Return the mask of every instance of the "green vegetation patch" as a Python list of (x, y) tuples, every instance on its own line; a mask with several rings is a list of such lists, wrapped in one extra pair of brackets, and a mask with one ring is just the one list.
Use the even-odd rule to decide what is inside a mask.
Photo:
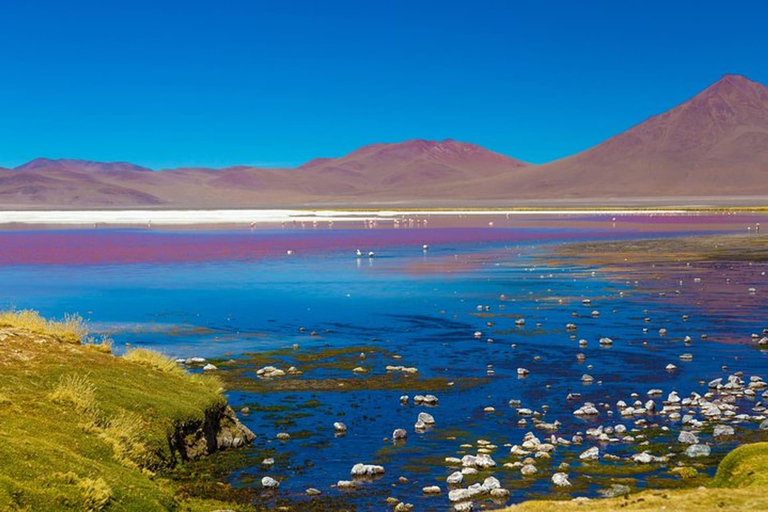
[(80, 343), (88, 336), (82, 322), (71, 317), (60, 323), (46, 321), (33, 312), (0, 313), (0, 375), (0, 506), (0, 510), (210, 510), (227, 506), (210, 506), (212, 500), (185, 501), (174, 481), (163, 475), (179, 461), (169, 442), (169, 435), (180, 426), (204, 421), (206, 413), (225, 404), (220, 380), (207, 376), (186, 374), (158, 354), (135, 352), (125, 359)]

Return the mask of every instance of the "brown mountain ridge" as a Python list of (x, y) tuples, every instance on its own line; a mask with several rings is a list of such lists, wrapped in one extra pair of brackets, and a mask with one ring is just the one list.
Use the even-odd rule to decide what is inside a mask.
[(156, 171), (124, 162), (105, 163), (80, 160), (39, 158), (13, 169), (0, 169), (0, 208), (223, 207), (252, 207), (286, 205), (446, 204), (481, 201), (489, 204), (514, 205), (516, 201), (578, 200), (599, 202), (608, 198), (680, 198), (680, 202), (705, 197), (768, 195), (768, 88), (741, 76), (728, 74), (691, 99), (666, 112), (656, 115), (592, 148), (562, 160), (534, 166), (469, 143), (447, 140), (439, 141), (413, 140), (397, 143), (368, 145), (339, 158), (318, 158), (293, 169), (271, 169), (243, 166), (220, 169), (186, 168)]

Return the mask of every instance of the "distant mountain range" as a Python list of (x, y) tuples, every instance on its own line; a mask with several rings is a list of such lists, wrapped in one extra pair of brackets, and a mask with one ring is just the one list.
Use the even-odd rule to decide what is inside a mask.
[(368, 145), (340, 158), (319, 158), (293, 169), (271, 169), (242, 166), (221, 169), (185, 168), (156, 171), (128, 163), (107, 163), (79, 160), (38, 158), (13, 169), (0, 169), (0, 208), (119, 208), (130, 207), (187, 208), (287, 206), (377, 205), (419, 205), (480, 204), (510, 205), (580, 201), (584, 204), (665, 199), (682, 203), (708, 198), (768, 196), (768, 88), (742, 76), (727, 75), (691, 99), (577, 155), (542, 165), (531, 165), (472, 144), (450, 140), (439, 141), (411, 140), (402, 143)]

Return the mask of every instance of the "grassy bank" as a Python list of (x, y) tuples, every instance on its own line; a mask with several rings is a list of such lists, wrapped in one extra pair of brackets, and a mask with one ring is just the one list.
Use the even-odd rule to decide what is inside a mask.
[(546, 500), (530, 501), (508, 508), (505, 512), (538, 512), (554, 510), (563, 511), (583, 511), (598, 512), (619, 510), (700, 512), (713, 510), (732, 511), (759, 511), (768, 510), (768, 443), (756, 443), (739, 447), (726, 456), (719, 466), (716, 476), (704, 485), (693, 489), (669, 490), (650, 490), (617, 498), (582, 501), (552, 501)]
[(204, 424), (213, 411), (222, 411), (226, 404), (220, 381), (213, 377), (188, 374), (158, 355), (136, 352), (126, 358), (112, 355), (107, 340), (90, 340), (81, 318), (69, 317), (59, 322), (44, 320), (36, 312), (23, 311), (0, 313), (0, 420), (0, 510), (124, 510), (133, 511), (168, 510), (209, 510), (234, 507), (208, 501), (182, 499), (175, 481), (163, 475), (184, 458), (170, 441), (174, 432), (186, 432)]

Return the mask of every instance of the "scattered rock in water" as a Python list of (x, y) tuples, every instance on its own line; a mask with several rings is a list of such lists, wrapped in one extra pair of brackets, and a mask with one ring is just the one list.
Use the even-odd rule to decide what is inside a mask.
[(423, 412), (421, 412), (418, 416), (417, 421), (422, 423), (426, 425), (434, 425), (435, 421), (433, 416), (427, 413)]
[(462, 483), (464, 476), (460, 471), (456, 471), (452, 473), (445, 479), (448, 484), (455, 485)]
[(418, 373), (418, 369), (414, 367), (407, 367), (398, 365), (398, 366), (389, 365), (384, 368), (388, 372), (399, 372), (405, 375), (414, 375)]
[(569, 481), (567, 473), (558, 472), (553, 475), (551, 479), (555, 486), (561, 487), (565, 487), (573, 485)]
[(393, 441), (403, 440), (407, 438), (408, 435), (406, 430), (404, 429), (397, 429), (393, 431), (392, 437)]
[(427, 486), (422, 488), (422, 490), (423, 494), (428, 495), (436, 495), (441, 494), (442, 491), (441, 491), (440, 487), (435, 485), (436, 486)]
[(678, 442), (685, 444), (698, 444), (699, 440), (692, 432), (686, 431), (681, 431), (678, 437)]
[(532, 464), (526, 464), (521, 467), (520, 471), (523, 476), (529, 476), (537, 473), (537, 468)]
[(286, 372), (276, 367), (270, 366), (266, 366), (256, 371), (258, 377), (264, 379), (269, 379), (281, 377), (285, 376)]
[(357, 484), (353, 481), (345, 480), (340, 480), (336, 483), (335, 487), (338, 489), (345, 490), (350, 490), (355, 488)]
[(289, 433), (278, 433), (276, 436), (277, 439), (282, 441), (286, 441), (290, 439), (290, 437), (291, 437)]
[(579, 459), (588, 461), (593, 460), (599, 460), (599, 447), (591, 447), (586, 450), (579, 455)]
[(261, 479), (262, 488), (263, 487), (266, 489), (275, 489), (279, 488), (280, 483), (272, 477), (266, 476)]
[(685, 454), (689, 457), (705, 457), (710, 455), (711, 451), (710, 446), (703, 444), (695, 444), (690, 446), (685, 450)]
[(478, 454), (477, 456), (471, 455), (465, 455), (461, 460), (461, 465), (466, 468), (473, 468), (486, 469), (491, 467), (495, 467), (497, 464), (489, 454)]
[(591, 383), (595, 380), (594, 379), (591, 375), (585, 374), (581, 377), (581, 381), (584, 383)]
[(306, 489), (305, 493), (310, 496), (316, 496), (321, 494), (321, 491), (315, 488), (310, 488)]
[(215, 365), (208, 363), (210, 364), (206, 364), (202, 369), (204, 371), (214, 371), (218, 370), (218, 366), (217, 368)]
[(340, 422), (335, 422), (333, 425), (336, 433), (346, 433), (347, 429), (347, 427), (344, 423)]
[(731, 436), (735, 434), (735, 430), (733, 427), (726, 425), (715, 425), (713, 432), (713, 436), (716, 437)]
[(351, 476), (355, 478), (370, 478), (382, 475), (385, 473), (384, 467), (378, 465), (358, 463), (353, 466), (350, 472)]
[(270, 466), (274, 465), (275, 461), (274, 458), (266, 458), (262, 460), (262, 464), (266, 466)]
[(520, 367), (520, 368), (517, 369), (517, 375), (520, 376), (526, 376), (530, 374), (530, 372), (528, 369)]
[(610, 338), (606, 337), (602, 337), (599, 341), (600, 346), (604, 346), (604, 347), (613, 345), (613, 340)]

